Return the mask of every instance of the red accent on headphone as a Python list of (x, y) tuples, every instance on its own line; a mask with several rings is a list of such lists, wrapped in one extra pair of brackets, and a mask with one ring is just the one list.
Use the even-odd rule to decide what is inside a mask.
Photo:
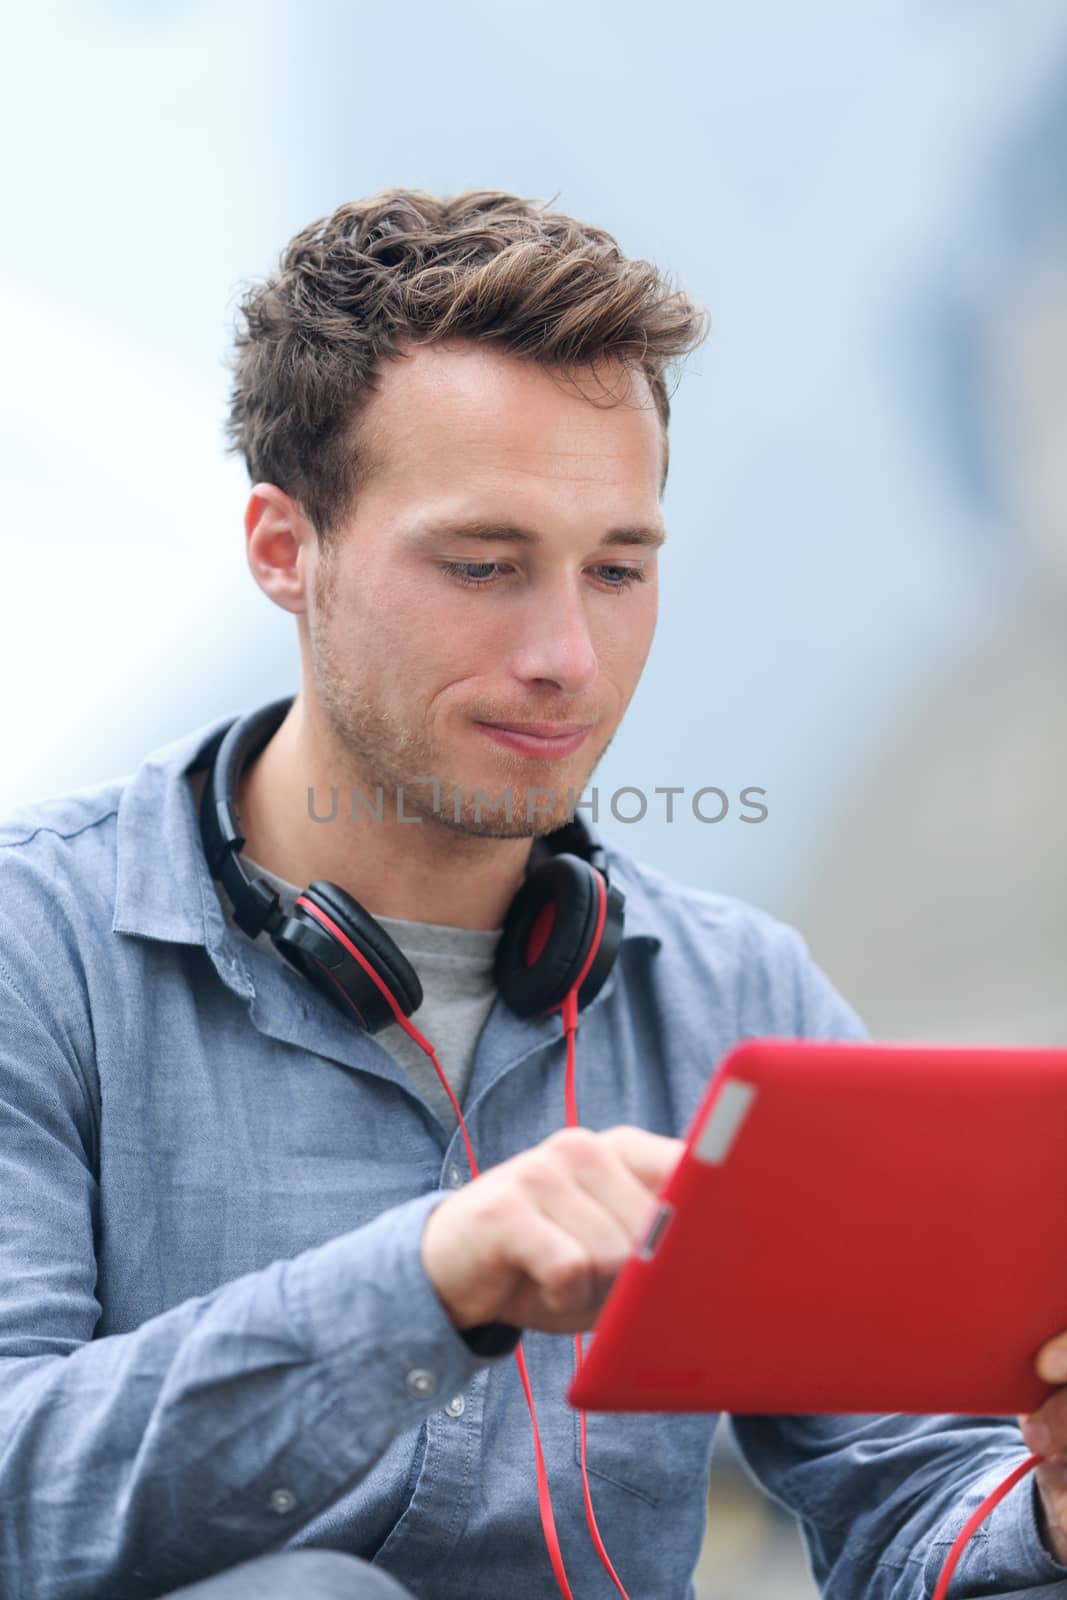
[(556, 911), (556, 901), (546, 901), (536, 914), (530, 930), (524, 955), (524, 963), (527, 968), (533, 965), (540, 959), (547, 942), (555, 919)]

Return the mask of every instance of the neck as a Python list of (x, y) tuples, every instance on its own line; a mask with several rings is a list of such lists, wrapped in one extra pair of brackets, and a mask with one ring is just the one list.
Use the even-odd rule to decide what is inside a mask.
[[(237, 786), (236, 807), (245, 841), (244, 854), (278, 876), (303, 887), (319, 878), (333, 883), (359, 901), (373, 915), (473, 929), (497, 930), (526, 872), (531, 839), (497, 839), (465, 834), (429, 814), (416, 821), (397, 819), (395, 798), (383, 792), (382, 821), (362, 807), (353, 821), (349, 802), (353, 788), (370, 801), (376, 787), (330, 744), (325, 729), (316, 726), (299, 694), (282, 723), (257, 757), (247, 765)], [(333, 820), (315, 821), (308, 803), (308, 790), (313, 790), (315, 815)], [(414, 815), (407, 796), (403, 815)], [(332, 816), (334, 788), (337, 792), (336, 816)]]

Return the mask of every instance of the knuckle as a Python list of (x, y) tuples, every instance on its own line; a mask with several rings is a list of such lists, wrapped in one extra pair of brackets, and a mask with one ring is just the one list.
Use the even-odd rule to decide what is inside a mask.
[(595, 1144), (599, 1137), (594, 1131), (582, 1126), (558, 1128), (544, 1143), (550, 1145), (559, 1150), (583, 1149)]
[(550, 1139), (558, 1157), (571, 1169), (583, 1168), (603, 1158), (603, 1149), (599, 1135), (589, 1129), (581, 1127), (559, 1129)]
[[(509, 1175), (508, 1179), (485, 1185), (481, 1193), (476, 1193), (477, 1184), (472, 1184), (468, 1193), (474, 1214), (484, 1223), (498, 1227), (510, 1228), (517, 1224), (527, 1209), (528, 1201), (515, 1175)], [(454, 1198), (458, 1200), (469, 1197), (462, 1192)]]
[(499, 1225), (510, 1226), (516, 1222), (524, 1208), (523, 1196), (513, 1186), (507, 1185), (501, 1187), (490, 1196), (485, 1197), (482, 1213), (486, 1220)]
[(553, 1161), (538, 1148), (528, 1153), (515, 1169), (515, 1181), (518, 1192), (540, 1199), (549, 1191), (556, 1181), (556, 1170)]
[(548, 1269), (546, 1286), (553, 1292), (569, 1296), (587, 1291), (592, 1283), (595, 1272), (595, 1265), (588, 1256), (572, 1255), (555, 1263)]

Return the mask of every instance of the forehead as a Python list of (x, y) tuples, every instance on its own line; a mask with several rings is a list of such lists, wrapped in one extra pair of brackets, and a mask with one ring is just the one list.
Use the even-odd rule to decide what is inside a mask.
[(360, 416), (359, 438), (374, 464), (374, 477), (383, 488), (390, 479), (480, 471), (489, 474), (497, 470), (589, 484), (654, 483), (657, 495), (662, 461), (662, 428), (651, 390), (644, 373), (615, 359), (588, 366), (551, 370), (487, 343), (459, 339), (406, 347), (401, 355), (382, 362), (373, 394)]

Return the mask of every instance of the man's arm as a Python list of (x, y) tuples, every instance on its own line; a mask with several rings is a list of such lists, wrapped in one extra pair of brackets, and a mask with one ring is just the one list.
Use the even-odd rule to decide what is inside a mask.
[[(730, 1419), (742, 1458), (763, 1490), (797, 1516), (819, 1592), (827, 1600), (929, 1600), (952, 1542), (980, 1503), (1028, 1453), (1015, 1426), (995, 1418), (956, 1416), (861, 1415), (734, 1416)], [(1027, 1475), (1006, 1494), (967, 1543), (949, 1588), (952, 1600), (1034, 1589), (1058, 1581), (1067, 1595), (1067, 1572), (1043, 1546), (1036, 1525), (1032, 1475)]]
[[(18, 932), (0, 923), (0, 1493), (0, 1594), (46, 1600), (137, 1600), (197, 1579), (274, 1547), (368, 1471), (394, 1437), (415, 1427), (500, 1349), (511, 1349), (515, 1339), (457, 1332), (426, 1276), (419, 1249), (424, 1221), (446, 1192), (425, 1194), (383, 1213), (370, 1224), (182, 1303), (128, 1333), (92, 1339), (98, 1317), (93, 1229), (96, 1200), (84, 1062), (66, 1021), (48, 1020), (49, 987), (71, 999), (74, 972), (30, 972)], [(430, 1392), (407, 1376), (422, 1369), (437, 1380)]]

